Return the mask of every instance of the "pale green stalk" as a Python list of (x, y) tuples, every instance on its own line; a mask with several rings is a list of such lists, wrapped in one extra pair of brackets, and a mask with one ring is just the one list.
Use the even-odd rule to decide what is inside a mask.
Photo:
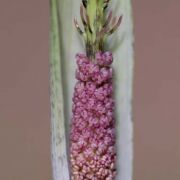
[[(68, 157), (67, 149), (68, 141), (66, 132), (68, 132), (69, 122), (71, 115), (71, 101), (75, 80), (74, 76), (75, 72), (75, 54), (78, 52), (85, 52), (82, 38), (78, 34), (73, 23), (73, 18), (76, 17), (80, 20), (79, 13), (79, 6), (82, 0), (51, 0), (51, 42), (50, 47), (51, 51), (50, 64), (50, 78), (51, 82), (50, 86), (51, 90), (51, 105), (52, 139), (52, 151), (53, 173), (54, 180), (69, 180)], [(118, 170), (117, 180), (132, 180), (132, 170), (133, 148), (132, 138), (133, 138), (131, 107), (132, 93), (133, 69), (133, 34), (131, 4), (131, 0), (111, 0), (110, 5), (117, 15), (123, 15), (123, 20), (121, 25), (117, 32), (108, 39), (108, 50), (113, 51), (114, 61), (114, 68), (115, 74), (114, 78), (115, 88), (116, 111), (117, 153), (117, 172)]]
[(51, 145), (52, 151), (52, 164), (53, 176), (54, 180), (68, 180), (69, 178), (68, 164), (66, 148), (65, 126), (64, 109), (63, 89), (62, 86), (61, 65), (60, 48), (59, 27), (58, 5), (57, 0), (52, 0), (51, 3), (51, 29), (50, 40), (51, 38), (50, 45), (51, 54), (50, 59), (50, 87), (51, 109), (51, 127), (52, 147)]

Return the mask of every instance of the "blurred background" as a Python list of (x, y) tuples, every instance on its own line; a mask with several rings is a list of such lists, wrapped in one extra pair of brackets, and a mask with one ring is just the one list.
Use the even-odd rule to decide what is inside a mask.
[[(48, 42), (49, 34), (49, 1), (39, 0), (18, 0), (14, 1), (6, 0), (1, 0), (0, 3), (0, 180), (51, 180), (50, 143), (49, 81), (48, 70), (48, 66), (49, 46)], [(180, 98), (179, 94), (180, 90), (180, 52), (179, 48), (180, 40), (180, 27), (179, 14), (180, 1), (176, 0), (137, 0), (133, 0), (133, 7), (135, 40), (135, 67), (133, 112), (134, 130), (134, 180), (180, 180), (180, 143), (179, 139), (180, 133)]]
[(135, 151), (134, 172), (134, 180), (180, 180), (180, 143), (179, 139), (180, 135), (180, 94), (180, 52), (179, 48), (180, 38), (180, 21), (178, 21), (178, 17), (180, 17), (180, 13), (179, 9), (180, 5), (180, 1), (174, 0), (169, 1), (167, 0), (133, 0), (135, 31), (135, 36), (136, 40), (135, 45), (135, 64), (134, 99), (133, 107), (134, 109)]

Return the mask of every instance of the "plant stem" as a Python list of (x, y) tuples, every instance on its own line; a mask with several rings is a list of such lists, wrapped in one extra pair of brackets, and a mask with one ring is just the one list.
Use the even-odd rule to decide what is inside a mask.
[(59, 29), (59, 25), (58, 20), (59, 22), (58, 9), (58, 0), (51, 0), (51, 20), (50, 47), (51, 51), (50, 62), (50, 89), (51, 111), (51, 127), (52, 149), (52, 161), (53, 179), (56, 180), (69, 180), (68, 160), (67, 155), (66, 148), (65, 127), (64, 123), (65, 125), (64, 110), (64, 103), (62, 86), (61, 67), (60, 48)]

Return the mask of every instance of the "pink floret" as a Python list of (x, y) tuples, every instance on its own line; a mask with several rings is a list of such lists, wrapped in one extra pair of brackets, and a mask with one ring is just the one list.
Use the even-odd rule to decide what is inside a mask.
[(104, 53), (100, 52), (96, 53), (96, 59), (98, 64), (102, 66), (107, 66), (111, 65), (113, 61), (113, 57), (111, 52), (108, 51)]
[(73, 114), (72, 115), (70, 135), (70, 144), (71, 178), (73, 180), (85, 179), (104, 180), (114, 180), (116, 175), (115, 162), (116, 158), (115, 145), (115, 126), (114, 111), (113, 88), (112, 81), (113, 71), (110, 66), (113, 61), (112, 52), (104, 52), (106, 53), (98, 52), (95, 57), (96, 62), (91, 61), (83, 54), (77, 54), (76, 58), (77, 66), (76, 77), (78, 81), (77, 82), (74, 89), (73, 101), (72, 110)]

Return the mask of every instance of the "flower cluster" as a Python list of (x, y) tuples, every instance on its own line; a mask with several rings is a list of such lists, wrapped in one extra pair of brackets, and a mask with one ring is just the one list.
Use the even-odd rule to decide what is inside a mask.
[(77, 62), (78, 68), (76, 72), (76, 77), (79, 81), (86, 82), (92, 81), (93, 84), (99, 85), (103, 83), (112, 78), (112, 68), (111, 68), (107, 65), (110, 65), (112, 61), (112, 55), (108, 53), (105, 53), (101, 55), (101, 53), (97, 53), (96, 56), (97, 63), (93, 63), (92, 61), (88, 60), (86, 56), (83, 54), (78, 54), (76, 58), (77, 58)]
[(100, 52), (96, 54), (95, 62), (90, 60), (83, 54), (78, 54), (76, 57), (78, 68), (76, 72), (77, 83), (76, 83), (74, 92), (73, 101), (73, 105), (72, 110), (73, 114), (71, 124), (71, 132), (70, 136), (71, 144), (70, 150), (71, 154), (70, 156), (71, 166), (71, 180), (82, 180), (86, 179), (95, 180), (114, 180), (116, 172), (115, 169), (115, 161), (116, 157), (115, 148), (115, 124), (113, 111), (114, 107), (114, 103), (112, 95), (113, 91), (112, 82), (112, 69), (110, 66), (113, 60), (112, 54), (109, 52), (102, 53)]

